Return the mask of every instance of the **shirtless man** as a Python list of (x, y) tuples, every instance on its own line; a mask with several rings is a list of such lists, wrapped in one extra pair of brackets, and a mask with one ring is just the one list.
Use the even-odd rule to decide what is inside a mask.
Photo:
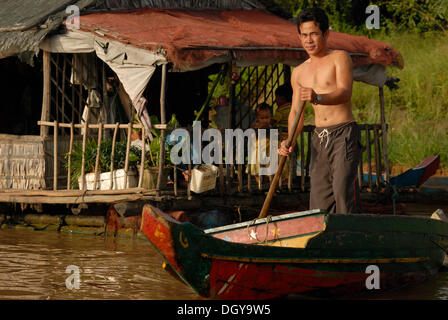
[[(326, 44), (329, 35), (328, 26), (328, 17), (321, 8), (306, 9), (299, 14), (297, 23), (299, 35), (303, 46), (310, 58), (295, 68), (292, 73), (291, 84), (293, 90), (292, 105), (288, 120), (288, 129), (290, 133), (301, 101), (308, 101), (312, 103), (314, 111), (316, 128), (312, 137), (310, 177), (311, 181), (310, 202), (310, 209), (323, 209), (331, 213), (356, 213), (360, 212), (359, 188), (356, 182), (356, 174), (361, 155), (360, 132), (351, 111), (352, 77), (352, 64), (351, 59), (345, 51), (329, 49)], [(286, 156), (292, 151), (297, 138), (297, 131), (290, 149), (286, 148), (286, 140), (281, 143), (278, 154)], [(303, 113), (299, 123), (299, 130), (303, 127), (304, 118)]]

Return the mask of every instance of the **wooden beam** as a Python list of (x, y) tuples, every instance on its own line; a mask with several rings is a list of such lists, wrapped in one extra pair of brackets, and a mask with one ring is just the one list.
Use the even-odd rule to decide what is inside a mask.
[[(46, 51), (43, 51), (43, 93), (42, 104), (41, 117), (41, 121), (50, 121), (50, 112), (51, 90), (50, 86), (51, 82), (50, 79), (51, 75), (50, 52)], [(44, 138), (48, 136), (48, 127), (40, 127), (40, 135)]]

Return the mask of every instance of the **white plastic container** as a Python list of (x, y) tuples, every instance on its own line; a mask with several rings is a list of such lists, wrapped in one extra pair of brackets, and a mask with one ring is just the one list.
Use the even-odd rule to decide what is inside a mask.
[(201, 193), (215, 188), (218, 169), (216, 166), (208, 164), (203, 164), (192, 170), (192, 173), (190, 186), (190, 190), (196, 193)]
[[(127, 177), (128, 175), (127, 184), (125, 188), (125, 173), (124, 169), (118, 169), (113, 171), (113, 186), (112, 190), (119, 190), (137, 187), (138, 183), (138, 179), (137, 175), (135, 171), (128, 171)], [(98, 175), (98, 181), (96, 187), (97, 190), (109, 190), (111, 183), (111, 176), (110, 172), (106, 172)], [(85, 175), (86, 186), (86, 190), (94, 190), (95, 173), (89, 173)], [(79, 188), (82, 189), (82, 185), (81, 176), (78, 179)]]

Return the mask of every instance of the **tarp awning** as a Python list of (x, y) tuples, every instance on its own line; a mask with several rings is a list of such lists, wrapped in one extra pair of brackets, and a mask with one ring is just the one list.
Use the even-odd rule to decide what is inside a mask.
[[(230, 51), (233, 51), (233, 59), (240, 65), (264, 65), (279, 62), (296, 65), (308, 57), (302, 47), (299, 39), (296, 24), (261, 10), (198, 10), (176, 9), (157, 9), (145, 8), (139, 10), (123, 12), (100, 12), (82, 16), (80, 27), (82, 31), (92, 32), (102, 37), (131, 45), (138, 48), (153, 51), (164, 50), (167, 59), (179, 72), (202, 68), (211, 64), (230, 60)], [(344, 50), (351, 53), (355, 66), (377, 64), (384, 66), (393, 65), (403, 68), (403, 60), (399, 52), (395, 50), (388, 44), (362, 37), (330, 31), (328, 43), (330, 48)]]

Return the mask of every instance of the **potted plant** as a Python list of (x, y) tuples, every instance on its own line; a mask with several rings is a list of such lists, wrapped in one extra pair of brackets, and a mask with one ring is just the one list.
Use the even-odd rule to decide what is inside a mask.
[[(101, 190), (109, 189), (112, 177), (114, 184), (113, 189), (120, 189), (131, 188), (137, 186), (137, 178), (136, 167), (140, 159), (139, 155), (142, 153), (136, 147), (130, 146), (127, 185), (124, 185), (125, 172), (124, 172), (126, 152), (126, 141), (117, 142), (115, 145), (114, 160), (114, 170), (111, 175), (111, 165), (112, 139), (109, 138), (102, 141), (100, 150), (98, 171), (99, 173), (96, 186)], [(86, 174), (86, 189), (90, 190), (94, 189), (95, 173), (95, 167), (98, 147), (95, 139), (89, 137), (86, 141), (84, 157), (84, 166)], [(71, 155), (71, 184), (72, 188), (82, 188), (81, 174), (82, 166), (82, 143), (78, 142), (73, 145), (73, 149)], [(65, 157), (67, 159), (69, 154), (67, 153)], [(66, 168), (69, 166), (66, 161)]]

